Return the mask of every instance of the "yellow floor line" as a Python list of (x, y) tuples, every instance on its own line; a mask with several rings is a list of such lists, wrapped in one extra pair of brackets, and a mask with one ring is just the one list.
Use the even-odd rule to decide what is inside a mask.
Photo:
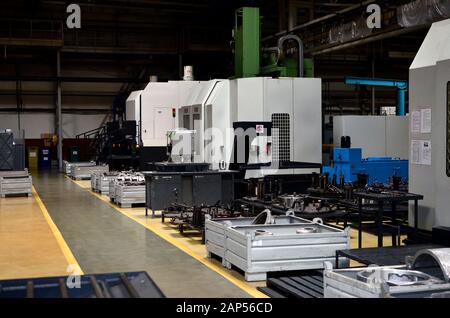
[(42, 201), (33, 185), (32, 192), (33, 196), (41, 210), (48, 224), (62, 251), (64, 256), (71, 267), (68, 274), (72, 274), (81, 275), (84, 273), (83, 272), (72, 252), (67, 244), (58, 228), (52, 219), (48, 211)]
[[(117, 211), (151, 231), (160, 237), (198, 261), (223, 277), (250, 295), (256, 298), (268, 298), (268, 296), (257, 290), (256, 287), (252, 286), (246, 282), (235, 277), (219, 264), (214, 263), (205, 257), (200, 256), (192, 251), (185, 245), (180, 243), (177, 239), (170, 237), (167, 232), (163, 231), (145, 223), (145, 220), (140, 220), (130, 215), (123, 211), (117, 206), (110, 202), (108, 198), (97, 193), (92, 192), (89, 187), (84, 186), (79, 182), (70, 178), (69, 179), (73, 182), (112, 207)], [(205, 254), (206, 256), (206, 249)]]

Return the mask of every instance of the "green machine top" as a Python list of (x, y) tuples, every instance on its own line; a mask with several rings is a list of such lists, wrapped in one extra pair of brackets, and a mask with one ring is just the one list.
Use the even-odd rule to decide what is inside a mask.
[(234, 78), (239, 78), (265, 76), (282, 77), (301, 77), (305, 76), (305, 67), (307, 77), (312, 76), (312, 60), (305, 60), (303, 56), (304, 52), (302, 40), (295, 35), (286, 35), (279, 38), (277, 46), (273, 47), (261, 48), (261, 20), (259, 8), (251, 7), (245, 7), (238, 9), (235, 13), (235, 26), (233, 31), (234, 41), (235, 69), (235, 74)]

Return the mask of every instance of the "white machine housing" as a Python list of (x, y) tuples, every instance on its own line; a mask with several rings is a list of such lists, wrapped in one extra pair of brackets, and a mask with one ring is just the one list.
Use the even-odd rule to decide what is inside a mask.
[[(309, 78), (278, 78), (278, 79), (258, 77), (229, 80), (215, 80), (204, 82), (196, 87), (185, 105), (180, 108), (180, 114), (186, 114), (191, 112), (190, 120), (185, 120), (180, 116), (180, 126), (187, 129), (196, 131), (196, 162), (209, 162), (213, 169), (229, 169), (234, 141), (233, 123), (240, 122), (272, 122), (273, 115), (280, 114), (286, 115), (289, 121), (289, 142), (289, 160), (295, 162), (321, 163), (322, 132), (321, 117), (321, 79)], [(247, 171), (246, 178), (257, 177), (267, 174), (290, 174), (319, 172), (319, 169), (292, 169), (275, 171), (272, 169)], [(261, 138), (252, 145), (252, 151), (272, 142), (270, 138)], [(210, 138), (208, 131), (209, 127), (221, 131), (223, 138)], [(261, 156), (261, 162), (269, 162), (273, 159), (266, 152), (266, 156)]]
[[(431, 133), (413, 132), (410, 128), (410, 143), (414, 140), (425, 141), (431, 141), (431, 164), (424, 162), (417, 164), (413, 162), (413, 148), (411, 150), (409, 170), (410, 180), (410, 191), (424, 195), (424, 200), (420, 202), (419, 211), (419, 225), (421, 229), (429, 230), (436, 225), (450, 227), (450, 176), (449, 171), (450, 167), (449, 138), (450, 104), (449, 106), (450, 91), (450, 19), (433, 24), (410, 68), (409, 95), (410, 114), (415, 111), (420, 111), (424, 109), (431, 109)], [(412, 206), (410, 208), (410, 226), (414, 222)]]
[(409, 120), (408, 116), (367, 116), (351, 115), (347, 116), (333, 116), (333, 135), (334, 147), (340, 147), (341, 136), (351, 136), (351, 146), (354, 148), (362, 148), (363, 154), (363, 158), (372, 157), (390, 157), (404, 159), (409, 159)]
[(202, 82), (196, 81), (171, 81), (167, 82), (149, 82), (143, 91), (132, 92), (127, 100), (126, 109), (127, 120), (136, 120), (138, 127), (141, 127), (141, 136), (139, 136), (143, 143), (143, 147), (165, 147), (167, 144), (166, 135), (167, 131), (175, 129), (178, 125), (178, 114), (177, 109), (184, 104), (194, 88)]

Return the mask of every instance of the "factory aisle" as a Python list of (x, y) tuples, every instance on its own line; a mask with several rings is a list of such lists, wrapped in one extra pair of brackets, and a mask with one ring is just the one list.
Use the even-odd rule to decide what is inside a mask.
[(48, 276), (64, 276), (68, 274), (67, 271), (69, 263), (61, 247), (61, 242), (57, 240), (55, 230), (47, 217), (46, 212), (40, 208), (38, 198), (33, 190), (33, 197), (16, 197), (0, 198), (0, 279), (30, 278)]
[(226, 298), (243, 297), (250, 297), (245, 292), (199, 262), (124, 215), (119, 213), (111, 207), (81, 188), (61, 174), (55, 172), (36, 175), (34, 179), (34, 184), (38, 193), (54, 222), (59, 229), (84, 273), (124, 272), (146, 270), (168, 297), (222, 297)]

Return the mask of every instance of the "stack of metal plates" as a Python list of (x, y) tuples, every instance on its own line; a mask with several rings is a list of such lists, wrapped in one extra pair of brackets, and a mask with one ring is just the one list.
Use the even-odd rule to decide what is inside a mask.
[(28, 173), (28, 169), (18, 171), (0, 171), (0, 196), (4, 198), (9, 195), (23, 195), (32, 196), (32, 177)]
[[(266, 280), (268, 272), (274, 272), (319, 269), (324, 268), (325, 261), (334, 261), (337, 250), (348, 249), (350, 240), (349, 229), (343, 230), (324, 225), (319, 218), (312, 222), (292, 217), (287, 217), (265, 224), (246, 224), (238, 219), (226, 221), (216, 220), (205, 220), (205, 242), (209, 254), (215, 254), (222, 258), (222, 264), (230, 269), (234, 266), (244, 271), (246, 281), (252, 281)], [(342, 266), (348, 265), (348, 259), (341, 259)]]

